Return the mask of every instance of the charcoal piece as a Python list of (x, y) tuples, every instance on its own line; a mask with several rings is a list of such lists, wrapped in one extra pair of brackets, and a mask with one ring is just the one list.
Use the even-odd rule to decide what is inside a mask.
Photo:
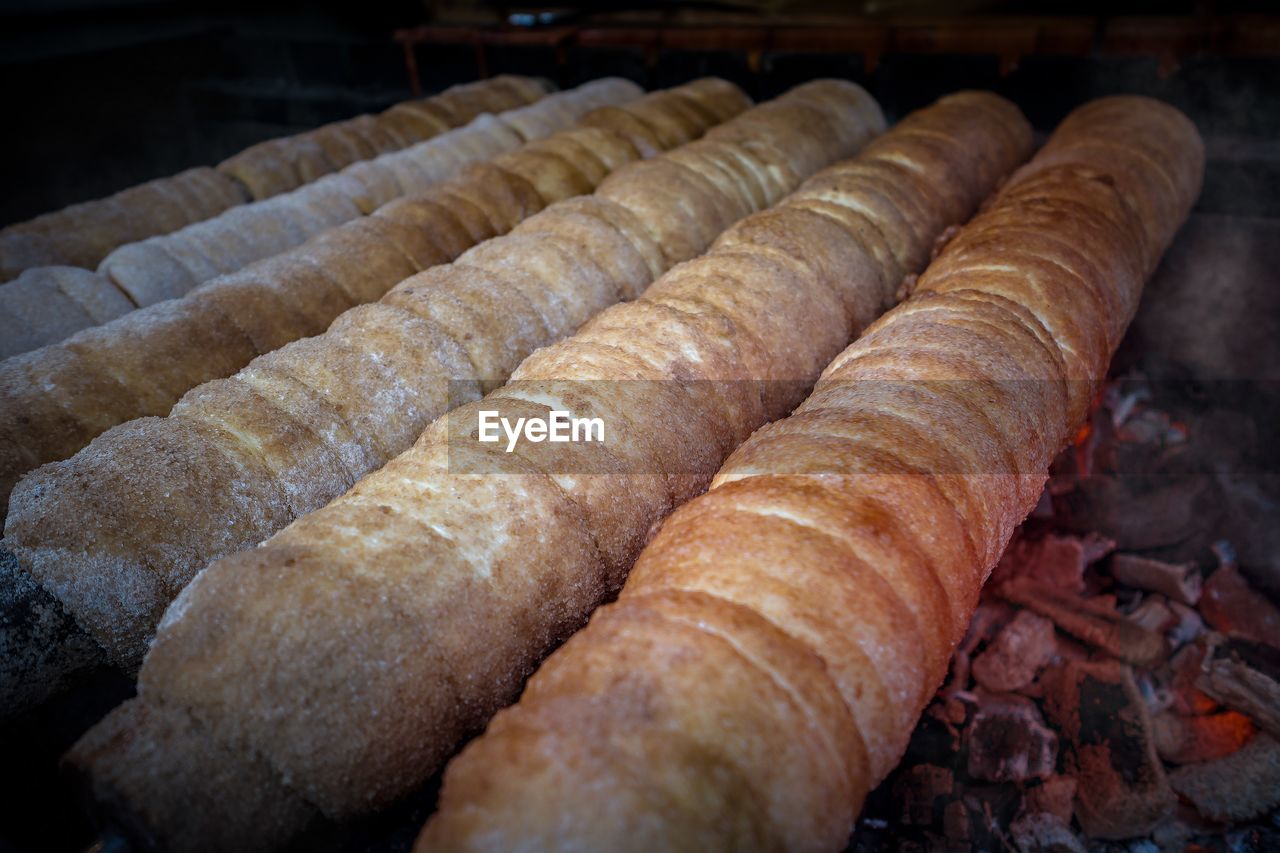
[(1046, 710), (1051, 721), (1063, 732), (1077, 779), (1076, 816), (1086, 833), (1094, 838), (1123, 839), (1148, 835), (1172, 810), (1176, 801), (1156, 752), (1150, 715), (1129, 667), (1115, 662), (1085, 663), (1073, 662), (1048, 669), (1041, 680), (1046, 692)]

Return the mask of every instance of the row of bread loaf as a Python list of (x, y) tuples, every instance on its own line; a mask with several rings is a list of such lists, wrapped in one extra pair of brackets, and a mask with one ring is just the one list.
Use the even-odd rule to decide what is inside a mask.
[[(61, 341), (78, 331), (124, 315), (139, 308), (184, 295), (203, 282), (288, 250), (320, 233), (371, 212), (361, 208), (350, 191), (342, 192), (332, 175), (267, 200), (240, 205), (170, 233), (123, 245), (107, 255), (96, 272), (72, 267), (35, 267), (0, 289), (0, 357), (5, 358)], [(420, 145), (430, 149), (437, 172), (456, 172), (462, 164), (482, 160), (520, 144), (505, 126), (484, 115), (466, 128), (450, 131)], [(78, 296), (85, 292), (108, 307), (109, 315), (102, 319)], [(342, 189), (361, 190), (360, 198), (368, 197), (364, 182), (356, 185), (346, 181)], [(348, 168), (374, 174), (366, 161)], [(397, 158), (407, 153), (401, 150), (382, 158)]]
[(202, 383), (232, 374), (254, 358), (300, 338), (321, 333), (342, 311), (381, 298), (393, 285), (420, 270), (450, 261), (476, 244), (500, 234), (549, 203), (591, 191), (607, 173), (637, 158), (637, 149), (657, 150), (699, 137), (707, 128), (742, 111), (751, 103), (739, 89), (724, 81), (708, 77), (673, 89), (652, 93), (615, 110), (632, 119), (646, 115), (639, 132), (608, 117), (524, 146), (428, 190), (381, 206), (376, 213), (327, 231), (297, 249), (208, 282), (184, 298), (158, 303), (100, 327), (85, 330), (65, 341), (0, 362), (0, 507), (21, 475), (41, 464), (67, 458), (108, 428), (145, 415), (164, 415), (185, 392)]
[[(27, 569), (125, 669), (136, 669), (162, 612), (192, 576), (215, 558), (252, 545), (346, 491), (359, 478), (408, 448), (433, 418), (503, 381), (531, 350), (567, 335), (597, 312), (622, 299), (634, 298), (663, 270), (700, 252), (733, 220), (780, 198), (806, 175), (857, 147), (882, 119), (862, 89), (823, 80), (801, 87), (714, 128), (704, 139), (656, 158), (631, 164), (606, 178), (592, 198), (554, 205), (512, 231), (467, 251), (453, 263), (405, 279), (375, 304), (348, 310), (323, 335), (299, 341), (254, 360), (236, 375), (194, 388), (163, 418), (141, 418), (108, 430), (73, 457), (30, 473), (11, 494), (5, 542)], [(690, 89), (692, 99), (740, 110), (742, 93), (723, 87)], [(574, 180), (572, 173), (548, 159), (544, 165), (555, 180)]]
[[(560, 141), (544, 140), (519, 151), (514, 168), (473, 167), (467, 178), (388, 205), (366, 221), (341, 227), (345, 235), (330, 235), (352, 250), (335, 257), (333, 240), (325, 239), (317, 257), (309, 249), (212, 282), (191, 297), (146, 308), (114, 324), (110, 334), (89, 333), (56, 350), (52, 362), (60, 366), (38, 386), (23, 382), (24, 396), (6, 395), (10, 413), (33, 412), (34, 418), (8, 421), (2, 431), (18, 454), (6, 456), (6, 499), (11, 481), (38, 461), (26, 451), (53, 452), (52, 436), (85, 441), (114, 421), (144, 414), (143, 404), (162, 414), (191, 385), (231, 373), (254, 354), (268, 351), (292, 339), (322, 331), (335, 315), (353, 306), (351, 293), (382, 293), (404, 273), (394, 263), (403, 253), (392, 242), (404, 242), (404, 225), (424, 230), (449, 259), (510, 223), (513, 192), (518, 206), (538, 202), (512, 171), (536, 177), (545, 194), (554, 190), (547, 180), (559, 175), (564, 191), (590, 189), (590, 181), (575, 168), (557, 162), (557, 157), (589, 168), (593, 160), (632, 155), (630, 147), (607, 144), (618, 114), (632, 118), (617, 134), (638, 149), (659, 150), (657, 138), (679, 128), (635, 124), (634, 115), (611, 112)], [(0, 716), (21, 711), (52, 692), (75, 682), (85, 673), (86, 650), (101, 648), (78, 628), (61, 606), (14, 563), (0, 591), (0, 648), (10, 650), (0, 674)], [(725, 81), (708, 79), (643, 97), (626, 108), (640, 114), (662, 115), (653, 108), (667, 101), (681, 116), (687, 134), (702, 132), (691, 111), (705, 102), (715, 116), (727, 117), (749, 105), (749, 100)], [(51, 411), (55, 418), (69, 409), (104, 415), (100, 422), (80, 417), (73, 423), (50, 419), (51, 391), (86, 377), (78, 394), (63, 395)], [(380, 261), (355, 265), (341, 261), (352, 255)], [(140, 364), (163, 364), (165, 370), (132, 369)], [(105, 383), (105, 392), (81, 399), (86, 389), (96, 392)], [(118, 365), (108, 378), (99, 364)], [(39, 648), (31, 646), (33, 631), (43, 638)], [(242, 349), (246, 334), (254, 349)], [(582, 143), (594, 153), (582, 153)]]
[(420, 838), (416, 850), (605, 849), (843, 850), (863, 800), (900, 760), (916, 721), (938, 687), (973, 614), (981, 587), (1015, 529), (1041, 495), (1050, 462), (1076, 430), (1138, 303), (1143, 284), (1197, 197), (1203, 169), (1203, 147), (1191, 122), (1167, 105), (1121, 96), (1094, 102), (1074, 112), (992, 206), (958, 234), (919, 280), (914, 295), (829, 364), (817, 389), (790, 417), (760, 430), (721, 467), (709, 492), (672, 515), (639, 559), (616, 604), (605, 608), (533, 677), (518, 704), (500, 715), (447, 771), (438, 811)]
[[(701, 490), (727, 454), (762, 422), (786, 414), (829, 359), (892, 302), (904, 277), (923, 268), (936, 237), (970, 213), (1030, 151), (1030, 129), (1014, 107), (992, 95), (969, 93), (944, 99), (868, 145), (861, 155), (816, 175), (780, 205), (729, 228), (706, 255), (672, 269), (635, 301), (608, 309), (566, 340), (530, 355), (506, 386), (437, 420), (413, 447), (328, 506), (297, 521), (258, 548), (220, 560), (201, 573), (170, 608), (140, 675), (140, 698), (117, 710), (76, 748), (73, 759), (98, 795), (176, 850), (198, 845), (202, 836), (232, 847), (248, 834), (270, 846), (308, 821), (346, 819), (392, 802), (421, 783), (498, 708), (514, 699), (533, 666), (618, 588), (651, 530), (672, 509)], [(537, 418), (559, 409), (603, 421), (605, 441), (571, 446), (523, 442), (512, 451), (477, 440), (480, 411)], [(722, 193), (683, 192), (684, 219), (664, 222), (663, 241), (710, 231), (741, 213), (759, 170), (720, 183)], [(861, 141), (882, 122), (869, 98), (831, 124), (791, 120), (806, 140), (827, 138), (848, 122)], [(177, 821), (177, 793), (208, 806), (207, 823)], [(784, 162), (794, 171), (811, 171), (821, 158), (789, 145)], [(757, 137), (725, 128), (744, 147)], [(679, 756), (678, 741), (654, 756)]]
[(61, 340), (78, 330), (104, 321), (97, 318), (110, 309), (108, 320), (139, 307), (182, 296), (203, 282), (290, 249), (326, 230), (369, 213), (397, 197), (420, 192), (466, 167), (570, 126), (596, 107), (622, 104), (643, 94), (629, 81), (608, 77), (494, 116), (483, 114), (469, 124), (408, 147), (362, 161), (288, 192), (233, 208), (170, 233), (123, 245), (107, 255), (95, 273), (70, 267), (36, 267), (0, 289), (0, 357), (7, 357)]
[[(519, 233), (477, 246), (448, 268), (436, 269), (393, 288), (379, 305), (348, 311), (326, 333), (261, 357), (234, 377), (193, 389), (166, 419), (141, 419), (106, 432), (71, 460), (39, 469), (14, 491), (5, 540), (26, 566), (125, 667), (136, 667), (160, 613), (191, 575), (214, 558), (257, 542), (302, 513), (335, 497), (362, 475), (406, 448), (436, 415), (509, 373), (529, 350), (566, 334), (601, 309), (649, 284), (658, 258), (665, 266), (696, 254), (728, 223), (714, 201), (729, 190), (723, 170), (760, 169), (769, 180), (746, 205), (767, 204), (801, 180), (791, 163), (807, 164), (809, 172), (849, 146), (850, 127), (830, 127), (820, 141), (809, 141), (801, 122), (832, 124), (838, 110), (850, 111), (845, 89), (816, 83), (734, 119), (722, 129), (723, 142), (704, 142), (611, 175), (582, 216), (565, 209), (550, 210)], [(693, 92), (699, 100), (720, 100), (727, 92)], [(667, 132), (694, 125), (692, 115), (672, 123)], [(544, 229), (547, 219), (565, 219), (556, 229)], [(655, 234), (661, 254), (653, 255), (649, 234)]]
[(116, 247), (161, 234), (213, 217), (230, 207), (290, 189), (350, 163), (423, 140), (469, 121), (483, 110), (498, 111), (534, 101), (543, 94), (542, 85), (533, 79), (506, 76), (452, 88), (434, 97), (397, 105), (376, 118), (367, 116), (340, 124), (342, 131), (330, 132), (332, 126), (255, 146), (215, 168), (199, 167), (132, 187), (108, 197), (73, 205), (0, 229), (0, 282), (7, 282), (33, 267), (62, 266), (93, 268)]
[(433, 97), (402, 102), (381, 113), (361, 115), (348, 120), (327, 124), (312, 130), (255, 144), (217, 165), (218, 170), (234, 177), (247, 187), (253, 199), (260, 200), (291, 190), (359, 161), (365, 160), (418, 143), (455, 127), (467, 124), (482, 113), (497, 113), (539, 100), (546, 92), (543, 81), (511, 75), (501, 75), (491, 79), (454, 86)]

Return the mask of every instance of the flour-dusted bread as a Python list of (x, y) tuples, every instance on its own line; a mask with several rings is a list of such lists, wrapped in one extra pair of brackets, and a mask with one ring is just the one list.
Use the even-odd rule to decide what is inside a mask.
[[(644, 93), (640, 87), (629, 81), (619, 78), (601, 78), (590, 88), (581, 86), (567, 99), (550, 100), (545, 98), (522, 107), (506, 111), (501, 118), (526, 141), (533, 141), (550, 135), (555, 130), (563, 127), (570, 114), (579, 116), (597, 108), (629, 102), (641, 97)], [(725, 115), (717, 120), (723, 121), (732, 116)]]
[(0, 359), (38, 348), (66, 338), (82, 329), (104, 323), (134, 310), (135, 304), (106, 277), (84, 268), (63, 266), (43, 266), (26, 270), (14, 282), (0, 288)]
[(831, 362), (814, 392), (791, 416), (758, 430), (720, 469), (709, 492), (676, 511), (640, 556), (616, 604), (604, 608), (533, 676), (518, 704), (500, 715), (447, 769), (439, 810), (418, 840), (417, 850), (652, 849), (834, 850), (845, 846), (862, 801), (900, 759), (916, 720), (936, 689), (976, 607), (979, 590), (1017, 524), (1036, 503), (1053, 457), (1070, 438), (1136, 306), (1142, 284), (1194, 202), (1203, 168), (1203, 148), (1193, 126), (1174, 109), (1142, 98), (1114, 98), (1088, 105), (1070, 116), (1042, 151), (945, 249), (919, 280), (912, 295)]

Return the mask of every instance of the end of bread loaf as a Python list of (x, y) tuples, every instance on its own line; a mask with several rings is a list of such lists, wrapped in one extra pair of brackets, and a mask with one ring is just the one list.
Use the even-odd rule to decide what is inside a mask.
[(101, 647), (77, 626), (58, 601), (36, 583), (30, 575), (21, 569), (15, 556), (0, 545), (0, 722), (9, 719), (39, 705), (65, 688), (80, 674), (106, 662)]
[[(217, 850), (275, 849), (320, 821), (319, 813), (285, 784), (271, 768), (241, 751), (230, 749), (211, 731), (179, 708), (135, 699), (122, 704), (73, 746), (62, 762), (83, 793), (98, 826), (120, 833), (140, 850), (200, 851)], [(175, 830), (161, 840), (150, 831), (154, 825)], [(200, 790), (217, 792), (217, 796), (200, 796)]]
[(105, 276), (86, 269), (64, 266), (41, 266), (24, 272), (13, 281), (0, 288), (0, 360), (62, 340), (82, 329), (103, 323), (129, 312), (136, 306)]
[[(261, 540), (260, 530), (282, 527), (289, 511), (286, 501), (257, 458), (236, 457), (223, 451), (228, 438), (215, 429), (174, 418), (142, 418), (109, 430), (72, 460), (46, 465), (26, 477), (15, 489), (5, 527), (6, 543), (43, 587), (57, 597), (124, 670), (136, 670), (147, 647), (150, 630), (185, 581), (208, 561), (204, 555), (248, 547)], [(174, 524), (175, 512), (193, 522), (218, 517), (222, 524), (179, 523), (186, 536), (163, 535)]]
[[(1205, 169), (1205, 150), (1203, 140), (1193, 122), (1178, 109), (1158, 99), (1133, 95), (1117, 95), (1096, 99), (1073, 111), (1058, 127), (1038, 156), (1010, 179), (1011, 186), (1042, 171), (1071, 164), (1086, 165), (1106, 173), (1138, 217), (1146, 239), (1143, 254), (1144, 278), (1150, 275), (1199, 196)], [(1109, 134), (1098, 135), (1095, 128), (1105, 125), (1112, 129)]]

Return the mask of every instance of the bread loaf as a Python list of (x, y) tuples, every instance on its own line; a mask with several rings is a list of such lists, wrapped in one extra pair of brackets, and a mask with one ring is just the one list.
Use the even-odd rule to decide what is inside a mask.
[[(496, 709), (514, 698), (531, 667), (618, 586), (654, 522), (706, 484), (722, 457), (764, 419), (784, 413), (797, 394), (789, 382), (760, 385), (754, 377), (812, 382), (824, 362), (890, 301), (895, 288), (845, 225), (802, 206), (812, 193), (803, 188), (781, 206), (730, 228), (709, 255), (675, 267), (639, 298), (596, 316), (572, 338), (535, 352), (504, 387), (437, 420), (413, 447), (324, 509), (300, 519), (258, 548), (219, 561), (200, 574), (170, 609), (140, 676), (140, 699), (116, 713), (134, 719), (155, 709), (200, 721), (206, 735), (237, 754), (266, 760), (298, 796), (331, 819), (341, 819), (391, 801), (419, 784)], [(742, 116), (752, 126), (751, 146), (742, 145), (732, 121), (680, 155), (682, 169), (642, 172), (665, 195), (657, 181), (687, 181), (691, 221), (730, 216), (777, 176), (769, 164), (802, 172), (818, 153), (802, 145), (816, 119), (828, 120), (828, 159), (857, 146), (881, 118), (859, 89), (820, 85), (779, 100), (772, 123), (760, 109)], [(480, 408), (527, 415), (545, 414), (549, 406), (605, 419), (606, 441), (577, 447), (569, 465), (545, 444), (526, 444), (509, 454), (473, 439)], [(142, 804), (171, 794), (150, 789), (156, 774), (187, 773), (191, 788), (203, 788), (197, 762), (148, 766), (153, 759), (119, 740), (109, 745), (92, 733), (93, 754), (76, 751), (71, 761), (96, 780), (95, 764), (123, 769), (108, 781), (110, 801)], [(934, 109), (966, 127), (947, 154), (955, 161), (983, 156), (1011, 170), (1030, 148), (1030, 130), (1012, 107), (992, 98), (1021, 143), (1005, 146), (972, 112), (991, 96), (965, 95)], [(918, 203), (973, 207), (979, 195), (934, 185), (938, 172), (922, 160)], [(891, 134), (869, 145), (869, 154), (814, 179), (818, 187), (863, 163), (893, 174), (886, 158), (901, 153)], [(851, 214), (866, 207), (851, 180), (842, 198)], [(620, 172), (596, 196), (616, 186), (631, 198), (630, 179)], [(134, 743), (157, 743), (157, 728), (142, 724)], [(903, 139), (931, 126), (927, 113), (909, 123)], [(823, 110), (817, 96), (848, 98), (838, 110)], [(647, 205), (635, 213), (645, 223), (658, 212)], [(868, 229), (881, 220), (872, 212), (862, 220)], [(207, 789), (188, 795), (218, 801)]]
[(815, 391), (790, 417), (757, 431), (721, 468), (709, 492), (676, 511), (641, 555), (617, 603), (604, 608), (533, 676), (518, 705), (500, 714), (447, 770), (439, 810), (418, 841), (417, 850), (668, 849), (835, 850), (844, 848), (863, 799), (900, 759), (916, 720), (940, 682), (976, 605), (980, 588), (1020, 519), (1036, 504), (1050, 461), (1076, 427), (1138, 302), (1141, 286), (1196, 198), (1204, 152), (1193, 126), (1170, 107), (1140, 98), (1113, 98), (1087, 105), (1067, 119), (1045, 148), (932, 263), (907, 302), (881, 319), (828, 366)]
[[(664, 209), (635, 214), (613, 200), (613, 187), (629, 185), (628, 166), (603, 182), (594, 208), (580, 206), (600, 227), (585, 227), (553, 206), (531, 229), (481, 244), (450, 265), (405, 278), (378, 303), (349, 310), (322, 336), (307, 339), (260, 357), (234, 376), (195, 388), (166, 417), (133, 421), (108, 432), (67, 462), (33, 473), (14, 493), (5, 535), (11, 550), (123, 667), (136, 668), (160, 614), (188, 578), (217, 556), (255, 544), (293, 519), (339, 495), (365, 473), (407, 448), (433, 418), (507, 376), (531, 349), (567, 334), (595, 312), (646, 287), (653, 273), (635, 259), (661, 255), (666, 267), (684, 258), (656, 245), (653, 218), (669, 215)], [(466, 199), (495, 232), (508, 230), (529, 211), (523, 197), (555, 202), (589, 177), (565, 159), (577, 156), (571, 134), (557, 156), (553, 137), (526, 163), (517, 154), (494, 163), (526, 192), (478, 194)], [(338, 244), (322, 266), (350, 265), (339, 281), (352, 302), (368, 302), (384, 295), (385, 284), (361, 277), (369, 259)], [(638, 156), (625, 140), (601, 145), (601, 130), (582, 131), (602, 158), (615, 163)], [(53, 441), (60, 432), (46, 427), (38, 440)], [(788, 98), (765, 111), (789, 113)], [(562, 220), (564, 225), (544, 230), (549, 220)], [(61, 427), (57, 411), (45, 417)]]
[[(379, 299), (394, 284), (421, 269), (452, 260), (474, 244), (506, 231), (537, 210), (574, 192), (588, 192), (601, 177), (638, 156), (626, 138), (585, 126), (521, 148), (484, 165), (471, 166), (459, 177), (379, 208), (376, 214), (325, 232), (299, 248), (207, 282), (180, 302), (161, 302), (96, 329), (86, 329), (67, 341), (0, 363), (0, 510), (18, 477), (40, 464), (69, 457), (106, 428), (136, 417), (165, 414), (185, 391), (205, 381), (228, 376), (254, 358), (294, 340), (322, 332), (335, 317), (357, 304)], [(668, 102), (689, 86), (642, 97), (646, 104)], [(594, 163), (589, 184), (575, 164)], [(557, 169), (578, 179), (552, 185)], [(119, 292), (107, 282), (94, 279), (101, 292)]]
[(128, 297), (103, 276), (86, 269), (64, 266), (43, 266), (26, 270), (13, 282), (0, 288), (0, 359), (31, 350), (70, 336), (80, 329), (107, 322), (133, 310), (134, 306)]
[(186, 225), (209, 218), (248, 200), (248, 194), (239, 182), (210, 168), (201, 167), (132, 187), (105, 198), (77, 204), (0, 229), (0, 282), (9, 282), (28, 269), (45, 266), (70, 266), (92, 269), (116, 246), (176, 230)]
[(260, 200), (283, 193), (361, 160), (366, 160), (426, 140), (451, 128), (465, 125), (483, 113), (497, 113), (537, 101), (546, 93), (541, 83), (530, 78), (502, 75), (492, 79), (459, 85), (426, 99), (399, 104), (376, 116), (366, 115), (290, 136), (267, 140), (250, 147), (220, 163), (217, 168), (246, 186), (253, 199)]

